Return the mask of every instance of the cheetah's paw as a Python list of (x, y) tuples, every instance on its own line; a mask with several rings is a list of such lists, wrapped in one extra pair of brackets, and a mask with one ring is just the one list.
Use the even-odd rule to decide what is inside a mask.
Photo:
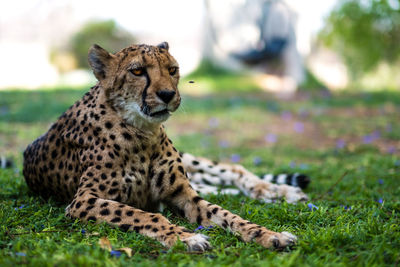
[(271, 236), (270, 236), (263, 240), (259, 240), (258, 243), (259, 243), (265, 247), (278, 249), (280, 250), (285, 248), (294, 246), (297, 242), (297, 237), (294, 235), (288, 232), (280, 232), (282, 233), (277, 233)]
[(209, 237), (205, 235), (201, 234), (198, 234), (191, 236), (182, 240), (187, 246), (189, 251), (194, 251), (203, 252), (211, 248), (211, 246), (207, 240), (209, 239)]

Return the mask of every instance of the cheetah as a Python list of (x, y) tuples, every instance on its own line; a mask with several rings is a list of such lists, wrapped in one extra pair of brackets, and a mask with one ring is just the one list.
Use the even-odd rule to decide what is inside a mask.
[(110, 53), (96, 44), (91, 47), (88, 54), (88, 61), (98, 82), (79, 100), (60, 116), (47, 132), (29, 145), (24, 152), (24, 163), (23, 174), (29, 188), (45, 198), (51, 197), (56, 200), (68, 204), (65, 211), (66, 217), (77, 218), (84, 222), (91, 221), (97, 223), (105, 222), (124, 231), (133, 231), (157, 240), (167, 247), (172, 247), (179, 239), (186, 245), (189, 251), (205, 251), (211, 247), (207, 236), (190, 231), (180, 226), (171, 223), (157, 211), (162, 203), (191, 222), (204, 226), (217, 225), (240, 235), (245, 242), (253, 241), (267, 248), (283, 248), (294, 245), (297, 240), (296, 236), (287, 232), (277, 233), (255, 224), (203, 199), (190, 184), (189, 175), (192, 180), (208, 178), (223, 180), (235, 185), (249, 196), (267, 201), (286, 196), (292, 203), (306, 198), (299, 188), (283, 185), (274, 185), (260, 179), (239, 165), (226, 165), (216, 163), (184, 153), (179, 153), (165, 133), (163, 124), (180, 105), (181, 97), (177, 87), (179, 79), (179, 67), (177, 61), (170, 55), (168, 43), (164, 42), (157, 46), (143, 45), (132, 45), (114, 54)]

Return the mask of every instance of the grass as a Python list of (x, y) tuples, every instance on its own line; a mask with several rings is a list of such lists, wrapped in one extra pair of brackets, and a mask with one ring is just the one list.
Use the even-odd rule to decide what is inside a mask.
[[(265, 249), (254, 243), (244, 243), (236, 236), (219, 228), (197, 230), (210, 236), (213, 249), (203, 254), (187, 253), (181, 243), (169, 251), (153, 240), (134, 233), (126, 233), (103, 224), (98, 225), (81, 223), (64, 217), (64, 207), (52, 201), (45, 201), (29, 192), (21, 174), (22, 158), (21, 153), (27, 144), (42, 134), (59, 115), (84, 93), (84, 89), (58, 89), (32, 91), (0, 91), (0, 153), (14, 157), (17, 163), (15, 170), (0, 170), (0, 266), (24, 265), (35, 266), (123, 266), (128, 264), (138, 266), (325, 266), (369, 266), (398, 265), (400, 261), (400, 146), (400, 123), (398, 116), (400, 105), (400, 93), (388, 92), (361, 94), (344, 93), (331, 96), (316, 92), (301, 94), (293, 100), (277, 100), (258, 91), (213, 93), (203, 96), (185, 95), (181, 108), (166, 125), (169, 135), (179, 149), (215, 159), (229, 161), (240, 158), (240, 163), (257, 174), (268, 172), (299, 171), (311, 176), (312, 182), (306, 191), (312, 201), (295, 205), (283, 203), (266, 204), (243, 196), (205, 196), (210, 200), (252, 221), (276, 231), (290, 231), (299, 237), (298, 246), (291, 251), (279, 252)], [(99, 246), (100, 237), (108, 237), (114, 250), (127, 246), (134, 251), (130, 258), (124, 253), (118, 258)], [(189, 223), (165, 210), (164, 214), (172, 221), (194, 230), (199, 225)], [(233, 88), (239, 84), (231, 76), (229, 85)], [(319, 209), (309, 209), (308, 203), (313, 203)]]

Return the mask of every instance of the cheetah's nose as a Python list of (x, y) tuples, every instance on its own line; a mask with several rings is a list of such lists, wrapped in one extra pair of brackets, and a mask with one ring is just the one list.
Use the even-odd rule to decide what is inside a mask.
[(175, 91), (166, 89), (162, 89), (164, 90), (161, 90), (156, 93), (159, 98), (165, 103), (168, 104), (172, 99), (176, 93)]

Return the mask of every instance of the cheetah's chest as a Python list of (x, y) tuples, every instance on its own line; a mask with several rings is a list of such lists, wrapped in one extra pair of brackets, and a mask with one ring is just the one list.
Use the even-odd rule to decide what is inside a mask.
[(149, 176), (149, 162), (142, 159), (146, 157), (142, 155), (137, 156), (133, 157), (131, 163), (126, 165), (122, 172), (121, 189), (123, 193), (124, 197), (122, 197), (124, 202), (138, 208), (145, 209), (152, 209), (152, 207), (156, 201), (154, 199), (151, 193), (151, 188)]

